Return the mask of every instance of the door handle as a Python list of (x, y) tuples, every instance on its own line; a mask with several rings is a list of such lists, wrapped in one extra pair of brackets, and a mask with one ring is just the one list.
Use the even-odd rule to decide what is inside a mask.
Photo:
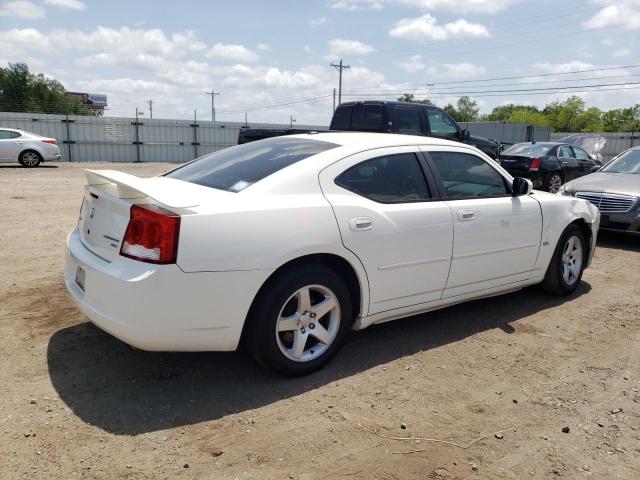
[(373, 228), (373, 220), (368, 217), (358, 217), (349, 219), (349, 225), (352, 231), (358, 231), (369, 230)]
[(458, 212), (458, 216), (459, 220), (464, 221), (468, 221), (472, 220), (476, 218), (475, 212), (473, 210), (465, 209), (463, 210), (459, 210)]

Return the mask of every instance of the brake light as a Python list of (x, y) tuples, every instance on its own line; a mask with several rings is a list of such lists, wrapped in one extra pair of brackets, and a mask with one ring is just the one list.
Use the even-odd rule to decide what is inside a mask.
[(46, 139), (41, 141), (44, 143), (51, 144), (53, 145), (57, 145), (58, 144), (57, 140), (53, 139)]
[(540, 158), (536, 157), (535, 157), (533, 158), (532, 158), (529, 169), (529, 171), (539, 171), (542, 162), (541, 162)]
[(157, 264), (170, 264), (176, 262), (180, 224), (180, 216), (154, 205), (133, 205), (130, 210), (130, 219), (125, 232), (120, 252), (122, 256), (145, 262)]

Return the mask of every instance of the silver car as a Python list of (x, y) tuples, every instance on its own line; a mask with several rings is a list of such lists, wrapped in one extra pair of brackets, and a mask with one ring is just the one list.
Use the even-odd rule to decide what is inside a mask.
[(576, 179), (562, 186), (558, 194), (569, 195), (588, 200), (599, 208), (601, 215), (600, 228), (604, 230), (611, 230), (640, 235), (640, 145), (624, 151), (610, 162), (592, 174)]
[(42, 136), (29, 132), (17, 129), (5, 128), (0, 127), (0, 162), (18, 162), (25, 167), (37, 167), (41, 162), (48, 161), (56, 161), (60, 159), (60, 152), (56, 139)]

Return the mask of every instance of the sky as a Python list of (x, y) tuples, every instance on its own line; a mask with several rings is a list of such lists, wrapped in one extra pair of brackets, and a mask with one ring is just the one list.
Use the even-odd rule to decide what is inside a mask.
[(259, 122), (290, 123), (292, 116), (297, 125), (328, 125), (332, 114), (333, 89), (338, 87), (338, 71), (329, 64), (342, 60), (351, 67), (343, 72), (343, 101), (363, 99), (395, 99), (405, 91), (443, 106), (466, 93), (476, 101), (484, 114), (499, 105), (514, 102), (540, 106), (575, 93), (585, 99), (588, 105), (605, 109), (626, 107), (640, 102), (640, 0), (356, 0), (182, 1), (0, 0), (0, 64), (26, 62), (31, 70), (59, 80), (68, 90), (108, 95), (108, 116), (134, 116), (136, 107), (149, 116), (148, 99), (153, 99), (153, 118), (193, 118), (195, 110), (199, 119), (211, 119), (211, 97), (204, 92), (214, 89), (217, 121), (240, 121)]

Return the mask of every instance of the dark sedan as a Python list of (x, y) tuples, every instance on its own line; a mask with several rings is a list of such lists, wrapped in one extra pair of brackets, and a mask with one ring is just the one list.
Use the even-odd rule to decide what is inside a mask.
[(573, 196), (587, 200), (597, 206), (601, 214), (600, 228), (606, 230), (614, 230), (632, 234), (640, 235), (640, 147), (634, 147), (623, 152), (595, 173), (568, 183), (561, 187), (560, 194)]
[(599, 166), (599, 162), (591, 158), (586, 151), (579, 147), (563, 143), (551, 142), (539, 142), (535, 143), (525, 142), (515, 144), (503, 151), (500, 157), (501, 165), (515, 177), (522, 177), (530, 179), (536, 189), (541, 189), (553, 193), (557, 192), (564, 183), (592, 172), (595, 166)]

